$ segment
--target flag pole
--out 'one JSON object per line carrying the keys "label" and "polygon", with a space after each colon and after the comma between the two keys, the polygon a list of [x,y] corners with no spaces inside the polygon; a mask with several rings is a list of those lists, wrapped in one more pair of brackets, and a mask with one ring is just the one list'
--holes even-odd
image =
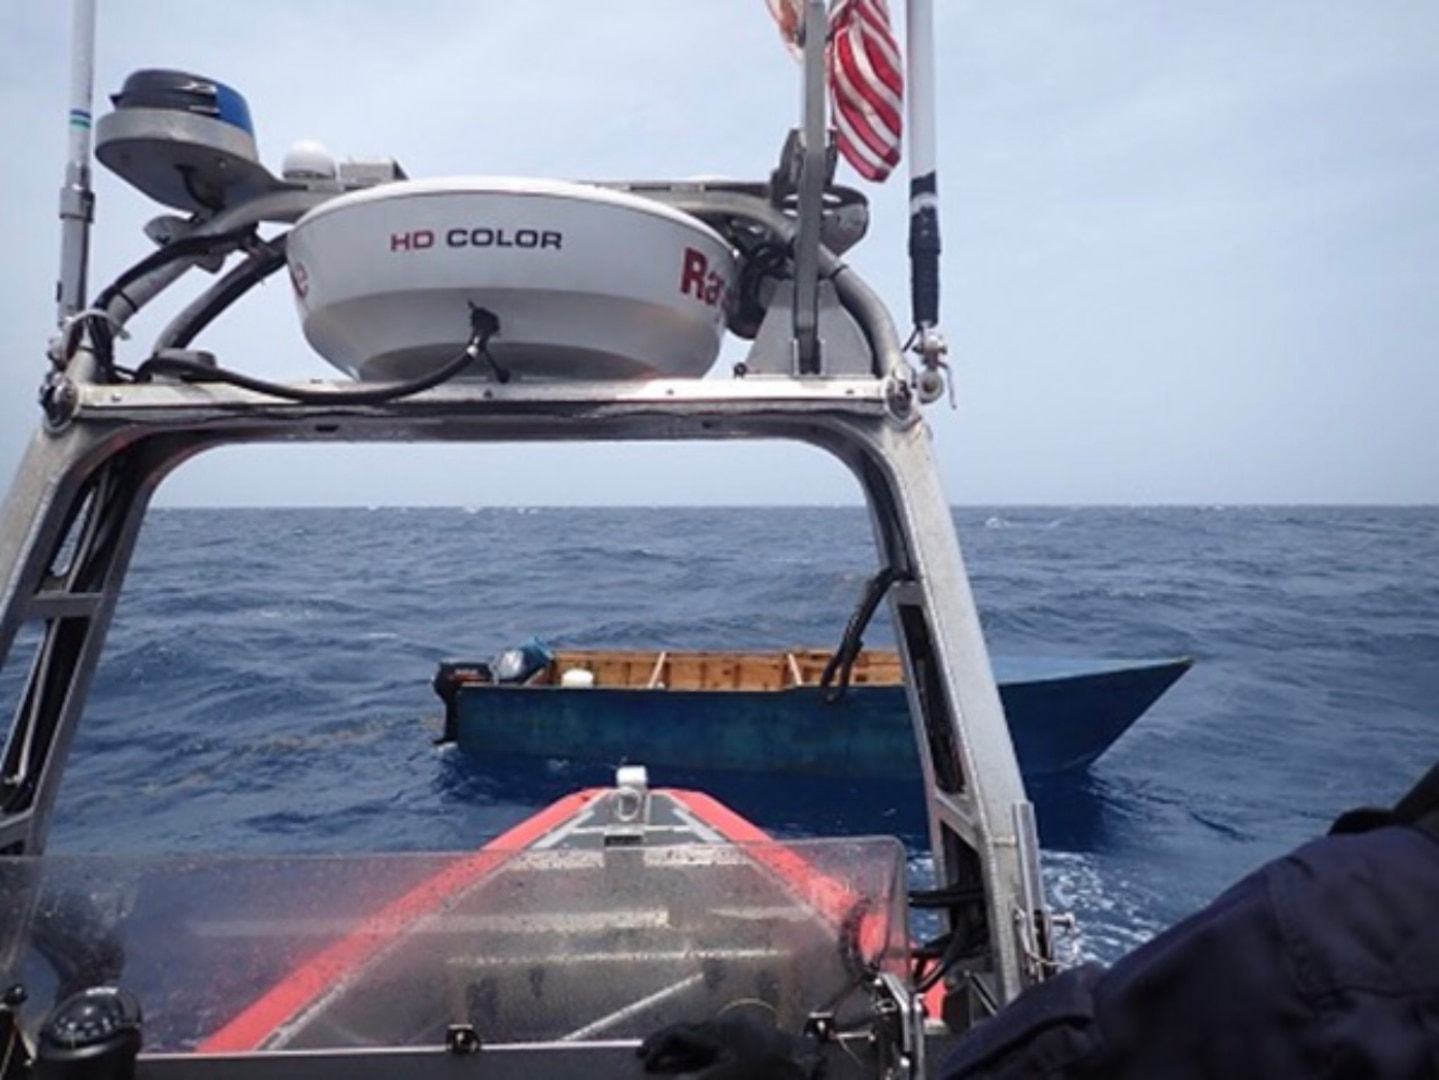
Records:
{"label": "flag pole", "polygon": [[91,186],[91,141],[95,48],[96,0],[74,0],[72,11],[72,43],[68,118],[68,149],[65,181],[60,193],[61,253],[57,295],[58,321],[61,325],[85,307],[86,299],[90,227],[93,220],[94,195]]}
{"label": "flag pole", "polygon": [[910,243],[912,312],[916,337],[914,346],[928,371],[937,375],[947,348],[938,329],[940,298],[940,238],[936,138],[936,107],[933,11],[933,0],[908,0],[906,21],[908,72],[908,111],[910,175]]}

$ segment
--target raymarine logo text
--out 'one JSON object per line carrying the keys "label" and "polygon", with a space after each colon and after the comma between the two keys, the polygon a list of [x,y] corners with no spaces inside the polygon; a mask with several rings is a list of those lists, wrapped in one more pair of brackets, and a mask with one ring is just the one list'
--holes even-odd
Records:
{"label": "raymarine logo text", "polygon": [[679,292],[683,295],[690,295],[702,303],[710,307],[728,306],[728,291],[726,278],[717,270],[712,267],[704,252],[688,247],[684,250],[679,281]]}

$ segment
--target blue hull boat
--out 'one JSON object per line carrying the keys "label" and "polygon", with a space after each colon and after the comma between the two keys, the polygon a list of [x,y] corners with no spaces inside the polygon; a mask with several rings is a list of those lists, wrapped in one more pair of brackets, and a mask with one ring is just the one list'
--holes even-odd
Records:
{"label": "blue hull boat", "polygon": [[[843,691],[821,684],[828,653],[614,652],[551,651],[532,646],[506,654],[496,664],[455,662],[441,664],[433,685],[447,707],[443,740],[479,757],[518,756],[610,765],[630,759],[651,766],[860,779],[915,779],[919,771],[908,702],[895,653],[862,652]],[[1015,658],[996,658],[995,675],[1022,774],[1035,779],[1084,769],[1108,749],[1193,663],[1187,658],[1136,661]]]}

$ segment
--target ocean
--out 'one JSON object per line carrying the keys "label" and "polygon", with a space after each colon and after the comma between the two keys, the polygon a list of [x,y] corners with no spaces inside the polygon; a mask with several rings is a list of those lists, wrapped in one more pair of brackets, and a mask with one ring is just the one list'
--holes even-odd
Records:
{"label": "ocean", "polygon": [[[498,770],[436,744],[441,708],[429,685],[439,660],[487,657],[532,637],[574,647],[834,646],[876,560],[866,516],[860,508],[670,509],[355,509],[151,511],[64,783],[50,850],[160,853],[460,850],[478,845],[574,785],[595,779],[567,761]],[[1033,787],[1051,903],[1078,918],[1077,953],[1109,960],[1200,905],[1247,870],[1322,831],[1337,813],[1354,805],[1389,802],[1439,756],[1439,508],[959,508],[955,518],[992,652],[1021,656],[1133,658],[1193,656],[1197,665],[1087,774]],[[925,836],[892,806],[854,791],[799,789],[778,798],[772,782],[720,793],[777,833],[900,832],[922,877]],[[28,641],[22,637],[19,658],[0,674],[0,705],[12,706]],[[882,620],[866,638],[872,646],[892,640]]]}

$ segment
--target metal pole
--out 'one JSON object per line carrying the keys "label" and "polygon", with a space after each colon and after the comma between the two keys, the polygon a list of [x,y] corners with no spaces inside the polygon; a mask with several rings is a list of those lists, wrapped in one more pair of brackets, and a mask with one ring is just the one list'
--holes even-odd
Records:
{"label": "metal pole", "polygon": [[932,0],[908,0],[906,25],[908,65],[908,123],[910,131],[910,240],[912,311],[918,337],[917,348],[928,360],[936,360],[945,349],[938,333],[940,289],[940,241],[935,122],[936,112],[933,9]]}
{"label": "metal pole", "polygon": [[805,0],[803,26],[804,119],[801,169],[798,186],[798,229],[795,244],[795,295],[794,324],[797,374],[818,374],[822,371],[821,345],[818,336],[818,269],[823,196],[827,178],[828,137],[825,94],[826,90],[825,54],[828,17],[826,0]]}
{"label": "metal pole", "polygon": [[67,167],[60,195],[60,216],[62,224],[60,271],[57,287],[57,321],[61,324],[82,309],[86,302],[89,236],[94,200],[91,184],[91,151],[96,15],[96,0],[73,0]]}

